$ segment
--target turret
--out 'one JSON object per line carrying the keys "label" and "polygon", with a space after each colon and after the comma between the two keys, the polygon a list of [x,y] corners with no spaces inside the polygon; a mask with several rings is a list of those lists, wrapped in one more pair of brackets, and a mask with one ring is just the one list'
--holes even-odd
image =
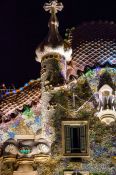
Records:
{"label": "turret", "polygon": [[45,11],[49,11],[51,15],[50,19],[48,23],[49,31],[47,36],[44,40],[38,47],[36,50],[36,54],[37,56],[36,60],[39,62],[41,62],[41,75],[42,85],[44,86],[48,84],[51,85],[56,86],[60,85],[64,83],[66,79],[66,74],[67,64],[71,59],[72,50],[67,42],[63,40],[58,31],[59,23],[56,14],[57,12],[62,10],[63,8],[63,7],[62,3],[58,3],[57,0],[55,0],[49,3],[45,3],[44,7]]}

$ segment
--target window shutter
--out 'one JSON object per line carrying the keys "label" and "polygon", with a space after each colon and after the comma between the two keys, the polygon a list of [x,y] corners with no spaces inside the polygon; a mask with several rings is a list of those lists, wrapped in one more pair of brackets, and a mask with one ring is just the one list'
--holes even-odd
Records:
{"label": "window shutter", "polygon": [[85,126],[80,126],[80,140],[81,152],[86,152],[86,126],[84,125]]}
{"label": "window shutter", "polygon": [[65,152],[67,153],[71,153],[71,144],[70,131],[70,126],[66,125],[68,126],[65,126]]}

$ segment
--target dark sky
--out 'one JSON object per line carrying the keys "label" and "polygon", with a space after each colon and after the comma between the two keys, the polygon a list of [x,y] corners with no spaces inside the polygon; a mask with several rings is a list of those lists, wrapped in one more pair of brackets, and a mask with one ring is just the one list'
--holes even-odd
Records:
{"label": "dark sky", "polygon": [[[46,35],[48,31],[48,24],[49,14],[43,10],[43,4],[48,0],[0,0],[0,84],[5,83],[9,86],[11,84],[15,84],[16,88],[17,87],[23,86],[25,82],[27,82],[32,79],[35,79],[39,77],[40,68],[40,64],[35,61],[35,50],[37,46],[43,39]],[[58,18],[60,23],[59,29],[62,36],[64,36],[65,30],[70,27],[77,26],[83,22],[87,21],[100,20],[116,21],[116,7],[115,0],[62,0],[64,7],[63,11],[58,14]]]}

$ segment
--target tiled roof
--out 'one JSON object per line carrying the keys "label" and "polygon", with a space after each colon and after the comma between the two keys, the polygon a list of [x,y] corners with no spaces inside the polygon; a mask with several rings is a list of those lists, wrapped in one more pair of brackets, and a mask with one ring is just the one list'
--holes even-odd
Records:
{"label": "tiled roof", "polygon": [[73,61],[75,61],[77,65],[76,65],[78,69],[83,71],[86,66],[92,67],[98,64],[101,65],[103,65],[107,63],[107,62],[112,65],[116,64],[116,24],[107,22],[93,22],[89,23],[86,23],[81,25],[70,32],[69,38],[72,46],[73,52],[73,56],[72,54]]}
{"label": "tiled roof", "polygon": [[1,120],[5,120],[7,121],[8,119],[8,115],[9,117],[9,118],[14,116],[17,112],[17,111],[22,110],[24,105],[31,105],[31,104],[36,102],[39,101],[41,94],[40,90],[41,86],[40,84],[40,80],[36,80],[32,81],[28,82],[30,83],[24,84],[26,85],[22,88],[21,88],[14,93],[15,92],[10,93],[10,94],[3,97],[0,102],[0,120],[3,121]]}

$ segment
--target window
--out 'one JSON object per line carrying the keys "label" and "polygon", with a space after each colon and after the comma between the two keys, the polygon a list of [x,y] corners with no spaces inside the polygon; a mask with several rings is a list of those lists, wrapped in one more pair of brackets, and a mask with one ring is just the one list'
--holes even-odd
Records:
{"label": "window", "polygon": [[89,175],[89,172],[87,171],[81,171],[77,172],[73,171],[64,171],[64,175]]}
{"label": "window", "polygon": [[86,121],[63,121],[62,124],[63,134],[62,138],[63,146],[63,150],[64,156],[68,156],[75,157],[75,156],[77,157],[88,156],[88,122]]}

